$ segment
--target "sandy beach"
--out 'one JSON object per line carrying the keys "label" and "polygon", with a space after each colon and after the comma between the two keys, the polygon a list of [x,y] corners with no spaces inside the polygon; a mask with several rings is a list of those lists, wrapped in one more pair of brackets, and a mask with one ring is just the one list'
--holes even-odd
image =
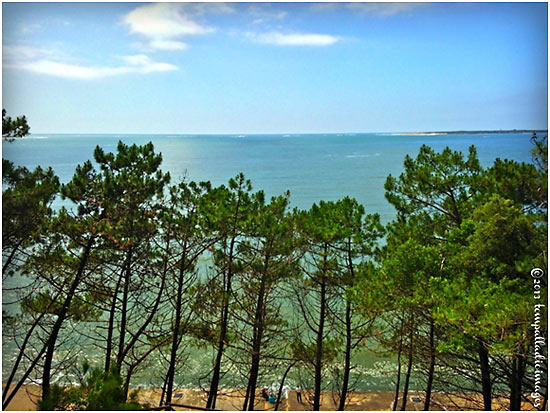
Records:
{"label": "sandy beach", "polygon": [[[393,392],[375,391],[358,391],[351,394],[346,410],[355,411],[392,411]],[[459,410],[479,410],[481,405],[471,402],[458,395],[451,396],[440,393],[435,393],[432,398],[432,410],[448,411]],[[26,385],[21,388],[6,410],[11,411],[31,411],[36,410],[36,402],[40,396],[40,386]],[[233,389],[222,389],[215,408],[226,411],[235,411],[242,410],[242,405],[244,401],[243,390]],[[174,394],[173,403],[188,406],[204,407],[206,403],[206,393],[200,390],[188,389],[177,389]],[[307,392],[303,392],[303,403],[298,403],[295,391],[290,391],[288,399],[282,401],[278,410],[283,411],[311,411],[311,405],[307,401]],[[159,405],[161,391],[157,389],[140,389],[138,395],[138,400],[142,403],[147,403],[152,409]],[[418,411],[423,410],[423,393],[413,392],[408,395],[407,411]],[[337,409],[337,404],[333,399],[332,392],[327,391],[322,393],[321,404],[321,411],[332,411]],[[494,397],[493,402],[493,410],[508,410],[508,400],[504,397]],[[258,401],[255,406],[255,410],[264,411],[274,411],[274,405],[265,401],[258,396]],[[535,411],[528,403],[524,403],[521,409]],[[174,410],[195,410],[195,409],[178,406],[174,406]],[[475,397],[476,402],[481,402],[480,397]]]}

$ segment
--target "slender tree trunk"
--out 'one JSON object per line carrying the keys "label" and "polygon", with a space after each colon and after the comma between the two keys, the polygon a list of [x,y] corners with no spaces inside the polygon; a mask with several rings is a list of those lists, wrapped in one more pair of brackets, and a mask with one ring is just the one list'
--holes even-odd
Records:
{"label": "slender tree trunk", "polygon": [[51,369],[55,347],[58,335],[64,321],[77,288],[80,283],[82,275],[95,239],[95,236],[90,236],[80,260],[78,269],[63,305],[59,312],[58,317],[53,327],[47,342],[47,347],[46,351],[42,379],[42,400],[46,399],[49,395],[50,391],[50,387]]}
{"label": "slender tree trunk", "polygon": [[109,372],[111,363],[113,338],[114,328],[114,321],[116,310],[116,304],[118,296],[120,285],[123,279],[124,269],[123,270],[118,278],[113,295],[110,309],[109,314],[108,326],[106,346],[105,366],[104,369],[105,372]]}
{"label": "slender tree trunk", "polygon": [[249,400],[251,391],[250,384],[250,382],[248,382],[245,396],[243,405],[242,410],[245,411],[247,410]]}
{"label": "slender tree trunk", "polygon": [[327,246],[325,243],[324,250],[324,260],[321,278],[320,312],[319,317],[319,323],[316,341],[315,364],[314,395],[313,411],[320,411],[321,384],[322,378],[322,367],[323,345],[324,325],[325,321],[326,303],[326,284],[327,250]]}
{"label": "slender tree trunk", "polygon": [[169,339],[164,339],[151,346],[132,363],[128,365],[128,369],[126,375],[126,379],[123,386],[123,402],[126,402],[128,394],[131,377],[136,368],[154,351],[161,347],[165,346],[169,343]]}
{"label": "slender tree trunk", "polygon": [[489,361],[488,352],[484,344],[480,340],[478,343],[478,353],[480,362],[480,366],[482,387],[482,391],[485,411],[492,411],[492,386],[491,382]]}
{"label": "slender tree trunk", "polygon": [[131,275],[131,269],[132,247],[130,246],[127,257],[126,264],[124,280],[123,289],[122,305],[121,314],[121,321],[119,343],[118,347],[117,362],[116,367],[119,374],[122,366],[124,349],[127,318],[126,312],[127,312],[128,297],[129,287]]}
{"label": "slender tree trunk", "polygon": [[15,394],[24,382],[32,370],[46,350],[47,344],[43,346],[43,347],[23,376],[16,385],[14,390],[10,393],[9,389],[19,366],[20,362],[24,355],[28,342],[33,335],[34,330],[38,325],[41,319],[45,316],[46,312],[42,312],[39,316],[33,323],[31,327],[27,333],[19,351],[17,358],[7,381],[5,384],[2,396],[2,407],[4,411]]}
{"label": "slender tree trunk", "polygon": [[248,410],[254,410],[255,392],[259,370],[261,347],[264,329],[264,302],[266,286],[266,279],[269,263],[270,255],[266,254],[261,282],[260,283],[260,289],[258,293],[256,310],[255,312],[254,335],[254,339],[252,353],[252,360],[249,377],[249,382],[248,386],[250,390],[250,396]]}
{"label": "slender tree trunk", "polygon": [[346,400],[348,391],[350,371],[351,357],[351,343],[352,339],[351,334],[351,306],[348,301],[346,304],[346,313],[345,317],[346,327],[346,344],[345,351],[344,374],[341,395],[338,408],[339,411],[343,411],[345,407]]}
{"label": "slender tree trunk", "polygon": [[434,333],[434,320],[430,316],[430,330],[429,335],[430,357],[430,361],[428,375],[426,390],[426,394],[424,408],[423,410],[428,411],[430,410],[430,403],[431,399],[432,387],[434,377],[435,361],[435,356]]}
{"label": "slender tree trunk", "polygon": [[[261,293],[258,299],[259,308],[257,309],[257,323],[252,352],[252,361],[250,370],[248,387],[249,391],[249,395],[248,410],[254,410],[255,392],[259,370],[260,356],[263,327],[263,308],[264,282],[262,281]],[[259,310],[260,314],[258,314]]]}
{"label": "slender tree trunk", "polygon": [[128,394],[131,377],[133,373],[134,368],[134,364],[128,368],[124,382],[122,391],[123,395],[123,401],[126,402]]}
{"label": "slender tree trunk", "polygon": [[261,333],[258,330],[254,339],[252,354],[251,369],[250,367],[249,379],[247,387],[248,391],[248,410],[254,410],[255,396],[255,391],[257,383],[257,379],[259,370],[261,337],[259,337]]}
{"label": "slender tree trunk", "polygon": [[157,312],[158,307],[162,299],[164,291],[166,281],[167,265],[167,261],[165,261],[164,266],[160,287],[152,309],[149,309],[149,314],[146,319],[136,332],[132,336],[130,340],[124,349],[121,356],[121,360],[124,360],[126,356],[134,346],[153,319]]}
{"label": "slender tree trunk", "polygon": [[294,366],[295,362],[292,362],[287,368],[284,373],[282,378],[280,384],[277,397],[276,402],[274,409],[274,411],[278,411],[278,410],[280,403],[282,392],[283,386],[284,388],[284,383],[289,372],[292,367]]}
{"label": "slender tree trunk", "polygon": [[174,330],[172,341],[169,368],[167,376],[166,393],[166,404],[170,404],[172,401],[173,384],[175,372],[175,368],[177,355],[177,351],[179,346],[179,341],[181,320],[182,300],[183,285],[185,272],[185,256],[182,256],[181,262],[179,270],[175,313]]}
{"label": "slender tree trunk", "polygon": [[[345,321],[346,333],[345,359],[344,366],[344,374],[342,387],[340,400],[338,410],[343,411],[345,407],[349,384],[349,380],[351,364],[351,349],[352,345],[351,324],[351,303],[346,299]],[[351,238],[348,238],[347,245],[347,264],[353,286],[355,275],[352,254],[352,242]]]}
{"label": "slender tree trunk", "polygon": [[[3,401],[2,406],[3,410],[5,410],[11,401],[23,385],[30,374],[34,369],[38,363],[42,358],[48,346],[47,341],[42,348],[33,360],[31,364],[27,369],[14,388],[9,394],[9,396],[7,396],[5,401]],[[7,392],[8,390],[7,388],[3,391]]]}
{"label": "slender tree trunk", "polygon": [[413,343],[414,333],[413,324],[413,320],[411,316],[409,342],[409,346],[408,363],[407,370],[405,378],[401,411],[405,411],[406,407],[408,394],[408,390],[412,368],[413,360],[413,349],[414,351]]}
{"label": "slender tree trunk", "polygon": [[22,244],[24,240],[25,239],[21,239],[17,244],[12,250],[8,258],[4,264],[2,270],[2,274],[4,275],[7,269],[10,265],[17,251]]}
{"label": "slender tree trunk", "polygon": [[236,232],[240,209],[242,192],[239,190],[238,196],[233,217],[232,228],[232,236],[229,251],[228,268],[226,269],[227,279],[227,284],[226,286],[222,312],[222,322],[218,345],[218,349],[215,362],[206,408],[211,409],[215,408],[219,384],[221,365],[221,361],[224,351],[224,347],[226,338],[229,310],[229,305],[231,290],[231,284],[233,272],[233,255],[236,239]]}
{"label": "slender tree trunk", "polygon": [[216,402],[220,376],[221,364],[221,360],[223,355],[225,339],[227,331],[227,317],[228,309],[224,304],[222,323],[218,345],[218,349],[216,357],[214,369],[209,393],[206,408],[209,409],[215,409]]}
{"label": "slender tree trunk", "polygon": [[222,311],[222,321],[218,345],[218,349],[208,398],[206,408],[211,409],[215,408],[219,383],[221,366],[221,361],[224,351],[224,347],[226,338],[229,310],[229,296],[231,292],[231,288],[233,260],[233,250],[235,242],[235,237],[232,237],[230,245],[229,257],[227,273],[227,283],[225,291],[225,294]]}
{"label": "slender tree trunk", "polygon": [[398,401],[399,397],[400,382],[401,376],[401,367],[402,369],[401,362],[402,347],[403,339],[403,325],[404,323],[402,319],[401,323],[400,328],[399,338],[400,336],[397,357],[398,369],[395,390],[394,402],[393,403],[392,410],[395,411],[397,410]]}
{"label": "slender tree trunk", "polygon": [[167,382],[167,378],[164,379],[161,393],[161,397],[159,403],[159,407],[166,405],[168,405],[168,403],[165,403],[166,392]]}
{"label": "slender tree trunk", "polygon": [[510,380],[510,411],[517,411],[521,410],[522,384],[523,377],[524,373],[524,366],[523,357],[520,355],[516,355],[512,357],[512,368]]}
{"label": "slender tree trunk", "polygon": [[7,380],[5,384],[4,389],[2,396],[2,401],[4,402],[8,394],[8,390],[13,380],[25,351],[28,342],[33,335],[35,329],[44,316],[45,316],[46,312],[42,312],[33,322],[22,343],[17,357],[13,367]]}

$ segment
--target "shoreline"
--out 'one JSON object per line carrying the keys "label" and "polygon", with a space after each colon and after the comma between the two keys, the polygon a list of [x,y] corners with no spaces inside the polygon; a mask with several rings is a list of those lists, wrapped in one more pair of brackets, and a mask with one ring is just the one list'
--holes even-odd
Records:
{"label": "shoreline", "polygon": [[406,132],[401,133],[398,135],[409,136],[424,136],[447,135],[454,135],[458,134],[463,135],[472,135],[495,134],[529,134],[538,133],[547,134],[548,132],[547,130],[533,129],[534,130],[526,129],[514,129],[512,130],[480,130],[468,131],[464,130],[448,131],[428,131]]}
{"label": "shoreline", "polygon": [[[395,393],[391,391],[355,391],[350,394],[346,409],[352,411],[391,411]],[[470,395],[448,394],[433,392],[431,410],[482,410],[482,400],[480,394]],[[205,408],[206,403],[206,392],[198,389],[175,389],[173,398],[174,410],[195,410],[189,407]],[[18,392],[5,411],[36,411],[36,403],[40,396],[40,385],[24,385]],[[235,411],[242,410],[245,389],[220,389],[217,401],[216,409],[227,411]],[[310,391],[303,391],[303,403],[298,403],[295,390],[290,390],[288,394],[288,399],[282,399],[278,411],[311,411],[311,404],[307,401]],[[138,402],[147,404],[152,408],[159,406],[161,389],[130,389],[138,391]],[[423,410],[424,404],[424,392],[409,392],[406,411],[413,411]],[[321,397],[321,411],[335,411],[338,405],[334,400],[333,391],[323,391]],[[493,399],[493,410],[508,410],[509,402],[507,397],[495,395]],[[255,410],[270,411],[274,410],[275,405],[264,401],[259,395],[259,388]],[[523,401],[522,410],[537,410],[529,404]],[[187,408],[176,405],[188,405]],[[400,396],[398,411],[401,404]]]}

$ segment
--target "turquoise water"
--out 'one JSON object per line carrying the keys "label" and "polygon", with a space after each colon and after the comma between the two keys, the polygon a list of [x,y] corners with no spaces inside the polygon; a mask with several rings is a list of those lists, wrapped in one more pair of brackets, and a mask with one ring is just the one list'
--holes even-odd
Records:
{"label": "turquoise water", "polygon": [[367,211],[380,213],[385,223],[394,217],[394,209],[385,201],[383,186],[388,174],[400,174],[405,155],[415,156],[423,143],[440,150],[447,146],[466,153],[470,145],[476,145],[481,163],[485,166],[489,165],[498,157],[522,161],[530,161],[530,134],[490,134],[418,136],[387,134],[325,134],[303,135],[65,135],[41,134],[10,143],[3,141],[3,156],[16,164],[32,168],[38,165],[51,166],[63,182],[68,182],[76,166],[93,157],[93,149],[98,144],[107,151],[115,151],[118,140],[131,144],[142,144],[152,141],[156,150],[163,155],[162,170],[170,172],[173,180],[186,176],[193,180],[210,180],[215,186],[226,182],[241,171],[251,180],[255,189],[263,189],[268,196],[277,195],[290,189],[292,205],[301,208],[309,208],[311,204],[320,200],[336,200],[346,196],[354,197],[365,206]]}
{"label": "turquoise water", "polygon": [[[156,150],[163,155],[162,169],[171,173],[173,181],[185,176],[193,180],[210,180],[215,186],[226,182],[241,171],[251,180],[255,190],[263,189],[269,197],[290,190],[292,206],[307,208],[320,200],[336,200],[346,196],[354,197],[366,207],[367,212],[380,214],[384,223],[394,218],[394,211],[384,198],[384,181],[389,174],[398,175],[402,170],[403,159],[408,154],[414,157],[423,143],[439,151],[446,146],[466,153],[470,145],[476,145],[481,164],[488,167],[497,157],[523,161],[530,161],[530,134],[479,134],[419,136],[384,134],[251,135],[70,135],[38,134],[11,143],[3,141],[3,157],[27,168],[51,166],[62,182],[70,180],[76,166],[93,157],[93,149],[98,144],[107,151],[115,151],[118,140],[131,144],[142,144],[152,141]],[[362,376],[360,388],[367,390],[389,390],[391,386],[393,363],[365,352],[356,358],[362,366],[355,371]],[[186,369],[186,377],[180,377],[176,385],[184,387],[196,386],[195,378],[206,374],[212,362],[210,351],[194,351]],[[3,341],[4,378],[14,356],[14,347]],[[152,377],[142,376],[140,382],[145,385],[157,385]],[[101,355],[89,351],[90,361],[101,363]],[[3,303],[8,298],[4,294]]]}

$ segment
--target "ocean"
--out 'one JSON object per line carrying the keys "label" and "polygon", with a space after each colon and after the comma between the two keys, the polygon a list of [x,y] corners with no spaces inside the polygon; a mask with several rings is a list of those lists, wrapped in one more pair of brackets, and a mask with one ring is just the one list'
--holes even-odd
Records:
{"label": "ocean", "polygon": [[[144,144],[152,140],[156,151],[163,154],[162,170],[171,174],[173,183],[184,177],[195,181],[208,180],[215,185],[226,183],[228,179],[242,171],[251,181],[255,190],[263,189],[268,197],[290,192],[291,206],[304,209],[321,200],[332,201],[348,196],[356,198],[365,208],[368,213],[379,213],[384,223],[391,221],[396,213],[384,197],[384,181],[389,174],[396,176],[402,172],[405,155],[415,157],[421,145],[426,144],[439,152],[446,146],[467,154],[470,145],[476,145],[482,166],[490,166],[497,157],[529,162],[531,158],[531,134],[474,134],[418,135],[343,133],[340,134],[209,135],[35,134],[15,142],[2,141],[3,158],[28,168],[51,166],[64,184],[70,180],[76,166],[93,157],[93,151],[97,144],[107,151],[115,151],[119,139],[128,144]],[[355,371],[364,377],[356,387],[363,390],[391,390],[395,364],[390,360],[381,358],[370,353],[357,355],[356,361],[361,365]],[[176,387],[197,387],[197,378],[206,375],[212,361],[212,353],[208,350],[192,350],[185,375],[177,378]],[[3,339],[3,377],[8,373],[15,355],[14,344]],[[135,385],[158,386],[157,379],[145,373],[136,376]],[[101,363],[101,354],[86,349],[83,356],[93,363]],[[224,384],[230,387],[232,379],[229,373]],[[422,388],[422,383],[415,384],[414,378],[410,388]],[[3,294],[3,304],[8,303],[10,294]],[[53,207],[59,207],[63,201],[57,200]],[[68,375],[60,381],[72,381]]]}
{"label": "ocean", "polygon": [[476,145],[482,166],[489,166],[497,157],[530,162],[531,134],[480,134],[416,135],[343,133],[336,134],[232,135],[203,135],[37,134],[12,142],[2,141],[3,157],[18,165],[33,168],[38,165],[52,167],[63,183],[69,181],[77,165],[93,157],[93,150],[97,144],[107,151],[115,151],[119,139],[127,144],[144,144],[152,140],[156,151],[163,154],[162,170],[170,172],[173,182],[185,176],[193,181],[210,180],[215,186],[226,182],[241,171],[251,180],[255,190],[263,189],[268,197],[290,191],[292,207],[307,208],[319,200],[334,201],[346,196],[354,197],[365,206],[368,213],[378,212],[385,223],[394,218],[394,211],[384,198],[384,181],[389,174],[396,176],[402,171],[403,159],[408,154],[414,157],[423,143],[439,151],[447,146],[466,154],[470,145]]}

